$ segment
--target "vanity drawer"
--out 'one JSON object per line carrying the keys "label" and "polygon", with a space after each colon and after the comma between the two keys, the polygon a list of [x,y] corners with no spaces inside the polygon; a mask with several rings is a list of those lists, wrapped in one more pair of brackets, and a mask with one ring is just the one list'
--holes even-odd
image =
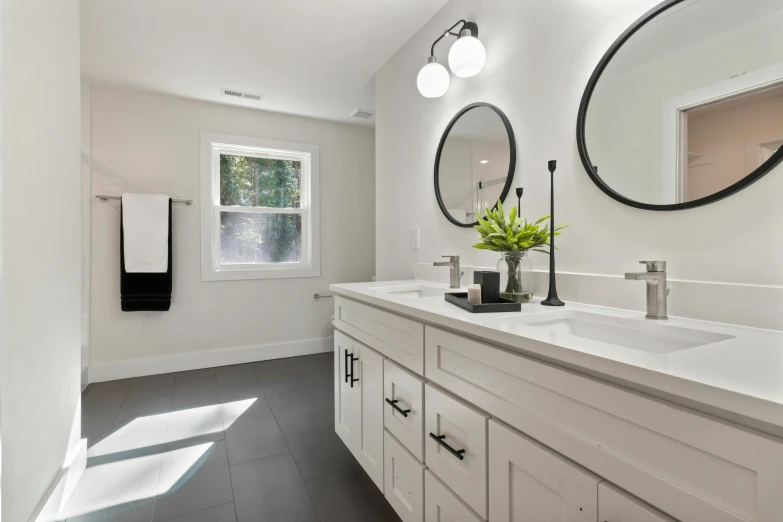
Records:
{"label": "vanity drawer", "polygon": [[384,409],[384,426],[420,461],[424,462],[424,446],[423,441],[424,419],[424,381],[386,358],[384,362],[384,401],[382,405]]}
{"label": "vanity drawer", "polygon": [[467,504],[460,499],[433,474],[431,470],[425,470],[425,520],[428,522],[439,522],[443,521],[460,522],[482,522],[483,519],[474,513]]}
{"label": "vanity drawer", "polygon": [[424,374],[423,362],[424,340],[424,328],[422,324],[370,306],[337,296],[335,300],[335,325],[338,329],[420,375]]}
{"label": "vanity drawer", "polygon": [[384,494],[386,498],[403,522],[424,522],[424,478],[425,466],[410,454],[389,432],[384,431],[384,467],[385,471]]}
{"label": "vanity drawer", "polygon": [[[487,416],[464,403],[440,391],[429,385],[425,385],[425,436],[426,464],[434,473],[477,513],[483,518],[487,519]],[[449,450],[455,450],[460,453],[461,459]],[[432,437],[443,437],[440,442]]]}
{"label": "vanity drawer", "polygon": [[426,327],[426,378],[496,417],[660,510],[679,520],[708,520],[712,522],[779,522],[783,507],[783,473],[783,445],[780,441],[695,412],[523,356],[518,353],[488,345],[434,328]]}

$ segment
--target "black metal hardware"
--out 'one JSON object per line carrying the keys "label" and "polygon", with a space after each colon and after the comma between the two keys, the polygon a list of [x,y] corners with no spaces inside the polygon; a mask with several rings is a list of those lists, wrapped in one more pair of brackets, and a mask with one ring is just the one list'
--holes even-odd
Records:
{"label": "black metal hardware", "polygon": [[456,450],[444,441],[446,436],[442,435],[438,436],[433,433],[430,433],[429,436],[433,439],[440,445],[453,455],[460,460],[464,460],[464,453],[467,451],[464,449]]}
{"label": "black metal hardware", "polygon": [[[460,20],[443,32],[441,36],[434,41],[431,47],[431,57],[435,56],[434,50],[436,45],[444,38],[447,36],[453,36],[458,38],[462,37],[461,32],[465,29],[471,30],[471,36],[476,37],[478,36],[478,25],[474,22],[468,22],[464,20]],[[462,27],[456,32],[453,31],[462,23]]]}
{"label": "black metal hardware", "polygon": [[360,379],[354,377],[354,362],[359,360],[359,358],[354,358],[352,353],[351,355],[351,388],[353,388],[354,383],[358,382],[359,380]]}
{"label": "black metal hardware", "polygon": [[406,410],[401,409],[397,404],[400,401],[396,400],[391,400],[387,398],[384,400],[389,404],[399,413],[405,417],[408,417],[408,415],[411,411],[410,409]]}
{"label": "black metal hardware", "polygon": [[344,363],[345,371],[345,382],[348,383],[350,378],[352,378],[348,369],[348,359],[351,354],[346,350],[344,352],[345,359]]}

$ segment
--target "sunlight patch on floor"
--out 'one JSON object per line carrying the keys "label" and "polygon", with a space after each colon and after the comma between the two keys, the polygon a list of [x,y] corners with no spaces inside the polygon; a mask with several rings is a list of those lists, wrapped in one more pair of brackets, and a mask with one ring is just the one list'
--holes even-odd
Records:
{"label": "sunlight patch on floor", "polygon": [[213,405],[136,418],[90,448],[87,455],[91,458],[132,451],[186,440],[221,432],[229,428],[257,399],[252,398],[224,404]]}
{"label": "sunlight patch on floor", "polygon": [[215,443],[211,442],[158,454],[133,458],[91,467],[85,471],[74,494],[60,514],[59,519],[61,520],[107,509],[112,507],[152,498],[165,493],[175,486],[196,464]]}

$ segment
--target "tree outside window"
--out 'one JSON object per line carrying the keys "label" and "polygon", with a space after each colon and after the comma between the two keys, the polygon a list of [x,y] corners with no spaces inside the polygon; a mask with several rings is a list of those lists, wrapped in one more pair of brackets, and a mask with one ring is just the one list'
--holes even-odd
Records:
{"label": "tree outside window", "polygon": [[[221,212],[221,264],[298,263],[302,257],[302,223],[299,214],[232,212]],[[301,178],[301,163],[297,161],[220,154],[220,206],[225,207],[250,207],[272,209],[289,209],[300,208]]]}

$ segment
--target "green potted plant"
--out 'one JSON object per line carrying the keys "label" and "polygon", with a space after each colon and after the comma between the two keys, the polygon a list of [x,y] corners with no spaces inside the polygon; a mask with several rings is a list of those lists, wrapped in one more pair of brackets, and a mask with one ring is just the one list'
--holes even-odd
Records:
{"label": "green potted plant", "polygon": [[532,265],[527,252],[534,251],[549,254],[550,243],[552,235],[558,236],[567,225],[563,223],[550,229],[549,223],[544,224],[551,216],[545,216],[532,223],[517,215],[516,207],[506,216],[502,204],[499,200],[496,209],[485,208],[485,218],[478,216],[478,224],[474,228],[479,232],[481,241],[472,248],[502,253],[497,268],[501,275],[501,297],[518,302],[529,302],[533,295]]}

